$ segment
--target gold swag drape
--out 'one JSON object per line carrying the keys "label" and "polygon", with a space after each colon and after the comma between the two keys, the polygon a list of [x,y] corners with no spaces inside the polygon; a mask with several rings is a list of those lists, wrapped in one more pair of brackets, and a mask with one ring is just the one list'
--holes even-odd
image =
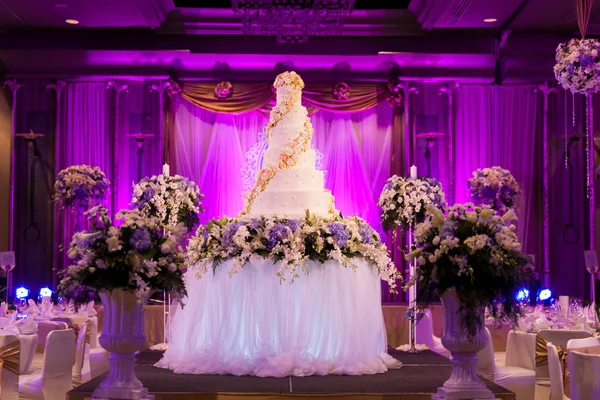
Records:
{"label": "gold swag drape", "polygon": [[[275,95],[271,85],[266,83],[233,83],[231,93],[228,98],[220,99],[215,94],[215,88],[218,82],[179,82],[178,85],[181,90],[180,94],[182,98],[199,107],[213,112],[237,114],[255,110],[267,114],[274,105]],[[350,99],[336,99],[334,93],[334,85],[330,83],[315,83],[305,87],[303,91],[303,102],[311,112],[322,110],[337,112],[353,112],[365,110],[374,107],[381,101],[385,101],[386,91],[386,85],[371,83],[350,83]]]}

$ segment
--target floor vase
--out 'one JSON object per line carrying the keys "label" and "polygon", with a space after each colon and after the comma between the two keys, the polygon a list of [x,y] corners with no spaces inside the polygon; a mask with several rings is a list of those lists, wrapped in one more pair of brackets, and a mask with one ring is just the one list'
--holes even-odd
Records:
{"label": "floor vase", "polygon": [[[479,329],[471,339],[463,327],[463,313],[460,309],[460,305],[456,290],[450,288],[441,297],[444,316],[444,333],[441,339],[443,345],[451,354],[452,371],[450,377],[432,398],[438,400],[493,399],[494,395],[479,378],[476,371],[477,359],[477,353],[486,347],[487,339],[484,329]],[[483,309],[481,314],[483,322]]]}
{"label": "floor vase", "polygon": [[148,391],[136,377],[134,368],[135,360],[135,352],[143,349],[146,343],[146,338],[144,332],[144,306],[148,300],[149,296],[139,301],[134,292],[121,289],[113,289],[115,290],[99,292],[104,309],[104,318],[102,334],[99,339],[100,345],[110,353],[110,369],[108,375],[105,379],[93,393],[93,399],[119,399],[142,400],[153,399],[154,397],[148,395]]}

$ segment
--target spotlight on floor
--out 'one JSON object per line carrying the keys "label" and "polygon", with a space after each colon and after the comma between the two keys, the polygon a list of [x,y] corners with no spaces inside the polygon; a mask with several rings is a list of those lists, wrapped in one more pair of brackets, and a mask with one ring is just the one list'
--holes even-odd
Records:
{"label": "spotlight on floor", "polygon": [[536,303],[542,303],[546,306],[550,305],[551,300],[552,302],[553,295],[550,289],[548,288],[543,288],[537,293]]}
{"label": "spotlight on floor", "polygon": [[516,297],[517,301],[528,301],[529,299],[529,290],[525,288],[523,288],[517,293]]}
{"label": "spotlight on floor", "polygon": [[20,287],[16,289],[16,295],[17,299],[22,300],[27,299],[25,298],[29,297],[29,291],[27,288],[23,287]]}
{"label": "spotlight on floor", "polygon": [[40,289],[39,296],[42,298],[47,297],[51,297],[53,293],[53,291],[47,287],[44,287]]}

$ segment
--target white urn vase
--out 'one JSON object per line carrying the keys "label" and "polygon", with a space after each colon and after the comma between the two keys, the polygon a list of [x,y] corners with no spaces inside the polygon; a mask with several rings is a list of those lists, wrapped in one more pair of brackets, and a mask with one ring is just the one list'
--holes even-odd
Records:
{"label": "white urn vase", "polygon": [[[460,305],[456,290],[450,288],[441,297],[444,315],[444,332],[441,340],[444,347],[450,351],[452,367],[451,376],[431,399],[440,400],[495,399],[494,395],[479,378],[476,371],[477,361],[477,353],[487,345],[487,337],[484,329],[480,329],[473,338],[469,338],[462,325],[463,313],[459,311]],[[483,321],[483,309],[481,315]]]}
{"label": "white urn vase", "polygon": [[144,348],[146,341],[144,330],[144,306],[151,295],[139,302],[134,292],[121,289],[115,289],[111,291],[104,291],[99,293],[104,309],[104,316],[102,334],[99,339],[100,345],[110,353],[110,369],[108,375],[105,379],[93,393],[93,399],[119,399],[142,400],[154,399],[154,396],[148,395],[148,391],[136,377],[134,368],[136,352]]}

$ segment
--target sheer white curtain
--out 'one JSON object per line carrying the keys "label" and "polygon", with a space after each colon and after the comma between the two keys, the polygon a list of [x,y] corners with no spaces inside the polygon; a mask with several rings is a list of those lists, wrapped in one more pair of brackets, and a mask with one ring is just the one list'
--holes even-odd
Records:
{"label": "sheer white curtain", "polygon": [[205,212],[199,217],[202,222],[225,215],[234,216],[243,208],[241,168],[244,166],[246,150],[256,142],[259,133],[267,122],[265,118],[254,113],[248,113],[237,116],[213,113],[197,107],[182,99],[176,97],[175,112],[176,163],[173,171],[196,181],[205,197],[204,204]]}
{"label": "sheer white curtain", "polygon": [[456,114],[456,202],[471,201],[468,191],[467,182],[475,169],[497,165],[510,170],[520,185],[522,193],[518,210],[519,220],[517,224],[519,236],[527,253],[535,254],[541,252],[542,222],[540,214],[541,207],[535,207],[541,204],[541,146],[538,128],[541,123],[538,108],[540,103],[533,86],[504,86],[500,87],[482,86],[461,86],[458,92]]}
{"label": "sheer white curtain", "polygon": [[313,140],[314,144],[323,154],[323,167],[326,171],[326,187],[331,190],[335,198],[336,207],[345,215],[357,215],[366,219],[375,228],[380,229],[379,211],[376,204],[379,195],[390,173],[391,137],[393,110],[386,104],[381,104],[369,110],[348,114],[320,111],[312,116],[315,133]]}

